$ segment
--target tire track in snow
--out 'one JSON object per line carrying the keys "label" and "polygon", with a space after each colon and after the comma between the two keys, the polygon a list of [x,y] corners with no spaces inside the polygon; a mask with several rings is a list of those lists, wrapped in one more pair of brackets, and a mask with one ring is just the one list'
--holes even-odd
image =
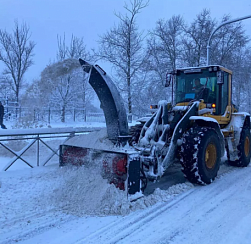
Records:
{"label": "tire track in snow", "polygon": [[78,219],[78,217],[69,215],[64,215],[66,216],[61,215],[57,216],[57,214],[53,208],[52,210],[35,214],[27,216],[21,216],[14,221],[6,222],[4,227],[4,231],[1,231],[0,240],[0,244],[8,244],[15,243],[19,241],[28,239],[33,236],[41,233],[53,227],[56,227],[73,220]]}
{"label": "tire track in snow", "polygon": [[[167,211],[171,206],[166,202],[164,203],[158,203],[148,209],[143,211],[139,210],[139,213],[133,213],[133,219],[130,219],[130,215],[116,221],[97,231],[83,239],[88,241],[84,243],[88,243],[93,240],[92,244],[99,240],[98,237],[102,240],[107,233],[111,233],[103,240],[105,241],[114,239],[113,243],[123,239],[131,235],[131,233],[135,233],[141,227],[152,221],[161,215],[163,211]],[[13,243],[9,240],[14,240],[27,239],[31,236],[41,233],[52,227],[66,223],[78,218],[78,217],[63,215],[63,220],[59,220],[59,218],[54,216],[60,213],[51,208],[51,210],[38,213],[34,213],[27,216],[26,213],[14,218],[10,219],[10,221],[3,221],[2,223],[12,228],[11,236],[6,243]],[[232,167],[225,167],[219,175],[218,178],[221,178],[233,170],[237,170]],[[31,225],[25,228],[20,228],[27,224],[28,219],[32,223],[37,223],[33,226]],[[5,233],[9,232],[10,234],[10,229],[6,227]],[[177,196],[174,201],[176,201],[180,196]],[[184,178],[182,178],[180,182],[184,182]],[[181,196],[185,196],[187,194],[183,193]],[[123,221],[122,225],[121,225],[120,221]],[[82,239],[78,242],[81,243]],[[156,188],[159,186],[156,184]],[[218,179],[217,180],[214,182],[218,182]]]}
{"label": "tire track in snow", "polygon": [[[104,228],[101,229],[82,239],[76,242],[75,244],[90,243],[95,243],[99,242],[104,243],[116,243],[120,240],[125,238],[132,234],[140,228],[143,225],[153,220],[173,206],[178,202],[183,200],[196,189],[190,189],[189,191],[184,193],[177,197],[169,203],[166,202],[158,203],[151,207],[146,211],[138,213],[136,217],[132,218],[131,219],[131,215],[135,215],[135,213],[130,214],[130,215],[125,217],[121,220],[112,223]],[[122,220],[123,222],[121,225]]]}
{"label": "tire track in snow", "polygon": [[[210,185],[201,187],[202,186],[198,186],[178,196],[173,200],[169,203],[163,203],[157,204],[142,213],[132,214],[123,218],[120,223],[115,222],[105,227],[78,241],[76,244],[87,243],[127,243],[126,240],[129,241],[133,237],[136,232],[138,233],[143,230],[144,226],[149,226],[155,222],[163,213],[167,212],[171,212],[171,209],[175,209],[178,204],[183,202],[195,192],[199,191],[202,192],[202,199],[197,203],[203,205],[203,198],[209,200],[214,198],[215,196],[218,197],[217,202],[212,206],[207,206],[206,212],[203,207],[198,210],[202,219],[212,215],[217,209],[217,207],[227,201],[227,199],[233,197],[236,193],[235,187],[230,190],[225,188],[221,186],[226,176],[230,177],[234,173],[243,174],[241,169],[230,167],[226,167],[219,175],[217,180]],[[176,228],[168,237],[171,242],[178,236],[180,232],[184,231],[188,231],[190,230],[183,227],[187,225],[181,225],[180,228]],[[197,210],[187,208],[181,216],[180,216],[178,221],[184,224],[183,221],[188,215],[192,215]],[[236,183],[242,181],[242,177],[240,177],[234,182]],[[160,238],[160,241],[167,240],[165,235],[164,239]],[[224,192],[227,192],[227,194],[220,195]],[[168,219],[170,219],[170,215]],[[155,242],[160,243],[162,242]]]}

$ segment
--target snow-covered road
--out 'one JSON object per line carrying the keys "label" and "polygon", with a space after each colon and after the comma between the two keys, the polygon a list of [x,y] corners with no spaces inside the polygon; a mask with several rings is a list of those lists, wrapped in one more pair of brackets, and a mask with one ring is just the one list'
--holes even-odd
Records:
{"label": "snow-covered road", "polygon": [[143,211],[139,211],[121,219],[113,221],[104,228],[100,229],[78,241],[77,243],[156,243],[189,243],[193,244],[198,243],[251,243],[251,237],[250,227],[251,219],[251,167],[243,169],[237,169],[229,173],[212,184],[204,187],[197,186],[190,190],[180,195],[168,203],[159,203]]}
{"label": "snow-covered road", "polygon": [[[57,165],[52,166],[0,173],[1,186],[0,191],[0,243],[48,243],[53,244],[76,243],[80,244],[91,243],[201,243],[251,243],[250,225],[251,221],[251,167],[243,168],[235,168],[223,165],[220,175],[210,186],[192,186],[188,183],[177,184],[166,190],[159,190],[133,203],[123,202],[119,194],[115,189],[98,178],[98,182],[94,182],[92,177],[83,180],[83,174],[76,171],[70,173],[63,169],[59,170]],[[87,188],[87,181],[95,186]],[[74,198],[80,198],[80,200],[70,201]],[[97,193],[100,198],[95,200]],[[131,210],[125,212],[125,207]],[[99,210],[93,211],[94,207]],[[106,208],[102,207],[106,203]],[[108,211],[107,208],[114,209]]]}

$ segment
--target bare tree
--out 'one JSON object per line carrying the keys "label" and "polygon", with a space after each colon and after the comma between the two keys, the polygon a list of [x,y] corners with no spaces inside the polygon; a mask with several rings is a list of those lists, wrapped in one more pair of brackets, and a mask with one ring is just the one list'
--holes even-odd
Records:
{"label": "bare tree", "polygon": [[11,81],[8,77],[4,76],[2,77],[0,77],[0,98],[3,99],[3,98],[6,99],[12,97],[12,98],[14,97],[14,93],[12,89],[11,88]]}
{"label": "bare tree", "polygon": [[136,79],[137,74],[140,70],[143,64],[146,59],[146,53],[143,49],[143,41],[144,37],[142,32],[140,33],[136,24],[136,17],[148,4],[148,0],[146,3],[142,0],[131,0],[129,5],[125,3],[124,7],[128,14],[123,15],[119,13],[120,14],[115,14],[119,20],[119,24],[110,29],[107,33],[101,36],[99,43],[100,45],[99,52],[95,54],[100,58],[110,62],[113,66],[116,72],[117,77],[120,82],[119,87],[125,93],[127,97],[128,108],[128,112],[132,114],[132,83],[134,79]]}
{"label": "bare tree", "polygon": [[146,81],[144,81],[144,87],[140,88],[143,92],[134,97],[137,101],[137,108],[136,108],[138,115],[142,111],[146,111],[151,104],[157,104],[159,100],[167,99],[166,100],[171,99],[171,88],[165,88],[164,86],[166,79],[166,75],[167,71],[174,70],[178,64],[182,63],[182,57],[181,53],[182,47],[182,43],[183,27],[184,21],[181,16],[172,16],[171,18],[166,20],[162,19],[158,20],[154,29],[150,31],[149,37],[147,41],[147,45],[148,59],[144,63],[144,71],[146,75]]}
{"label": "bare tree", "polygon": [[183,39],[184,51],[184,57],[187,62],[188,67],[189,66],[197,66],[204,65],[206,62],[206,52],[207,42],[212,32],[214,27],[215,27],[216,21],[212,19],[210,15],[210,11],[206,9],[203,9],[203,11],[197,15],[195,20],[191,23],[189,27],[184,27],[185,34]]}
{"label": "bare tree", "polygon": [[63,37],[62,37],[58,35],[57,36],[58,51],[57,52],[57,59],[58,61],[62,61],[66,59],[68,55],[68,49],[65,42],[65,33]]}
{"label": "bare tree", "polygon": [[176,69],[176,65],[178,60],[181,56],[181,44],[182,46],[181,38],[183,33],[183,29],[184,21],[182,17],[178,15],[179,16],[172,16],[168,21],[161,20],[157,21],[155,29],[152,32],[152,38],[148,41],[149,49],[151,56],[155,56],[156,54],[165,61],[166,68],[168,67],[173,70]]}
{"label": "bare tree", "polygon": [[11,34],[4,30],[0,30],[0,61],[4,62],[5,68],[3,71],[3,75],[10,77],[12,81],[12,88],[15,93],[17,104],[19,101],[19,96],[21,87],[22,89],[24,75],[28,69],[33,63],[32,56],[33,58],[33,50],[36,44],[32,41],[29,41],[31,34],[28,26],[24,23],[20,26],[16,20],[15,27],[12,34]]}
{"label": "bare tree", "polygon": [[233,69],[232,85],[233,91],[233,99],[232,99],[235,105],[242,111],[250,112],[251,110],[251,98],[250,100],[251,94],[250,84],[251,82],[251,66],[249,61],[251,57],[250,47],[245,46],[240,48],[235,52],[231,58],[235,60],[235,61],[231,66],[232,71]]}
{"label": "bare tree", "polygon": [[[226,66],[233,69],[236,63],[235,58],[235,53],[237,52],[244,47],[245,47],[249,40],[246,34],[245,35],[245,31],[241,22],[237,22],[239,23],[234,23],[226,25],[222,27],[217,31],[212,40],[211,51],[211,59],[213,63],[215,63]],[[221,23],[225,22],[231,19],[231,16],[227,15],[226,15],[222,17]]]}
{"label": "bare tree", "polygon": [[90,61],[92,60],[92,58],[89,52],[87,51],[86,46],[84,42],[84,39],[82,38],[77,37],[72,34],[71,38],[70,43],[69,45],[66,44],[65,35],[62,37],[58,35],[57,36],[58,49],[57,53],[57,57],[58,61],[62,61],[69,58],[73,58],[77,59],[81,57],[82,59]]}
{"label": "bare tree", "polygon": [[[75,37],[77,36],[72,35],[71,40],[69,45],[67,45],[65,39],[65,35],[62,37],[58,35],[57,38],[58,44],[58,48],[57,57],[59,61],[63,61],[67,59],[77,59],[80,57],[85,60],[91,61],[94,59],[93,58],[87,50],[83,38]],[[78,98],[81,103],[81,104],[84,109],[84,116],[86,119],[86,115],[87,105],[93,97],[94,95],[93,89],[91,87],[88,82],[88,75],[84,72],[82,72],[82,82],[80,88],[79,86]],[[81,91],[81,95],[79,95],[80,93]]]}

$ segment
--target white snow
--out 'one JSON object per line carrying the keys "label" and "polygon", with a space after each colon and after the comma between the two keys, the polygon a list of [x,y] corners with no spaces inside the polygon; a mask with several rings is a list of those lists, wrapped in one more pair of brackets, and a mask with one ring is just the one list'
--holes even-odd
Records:
{"label": "white snow", "polygon": [[213,118],[209,117],[201,116],[192,116],[188,118],[190,119],[188,120],[203,120],[209,122],[213,122],[218,124],[217,120]]}
{"label": "white snow", "polygon": [[[58,167],[58,161],[56,157],[48,166],[31,168],[18,169],[10,171],[0,171],[0,244],[7,244],[16,243],[43,244],[100,243],[104,244],[117,243],[180,243],[192,244],[201,243],[205,244],[214,243],[234,244],[238,243],[247,244],[251,242],[250,224],[251,220],[251,167],[237,168],[222,164],[218,177],[212,184],[205,186],[195,186],[184,180],[182,175],[178,176],[180,169],[176,172],[171,171],[165,182],[177,181],[165,189],[163,184],[156,183],[155,191],[132,202],[126,197],[126,193],[117,189],[112,185],[108,184],[99,174],[100,165],[93,164],[81,167]],[[90,145],[102,142],[102,131],[89,141]],[[8,159],[8,155],[1,155],[0,164]],[[76,143],[88,143],[81,142],[76,139]],[[103,142],[107,143],[105,136]],[[97,140],[98,136],[101,141]]]}
{"label": "white snow", "polygon": [[212,114],[213,113],[213,109],[205,108],[203,109],[202,109],[198,111],[198,115],[202,115],[203,114],[208,113]]}
{"label": "white snow", "polygon": [[102,128],[101,130],[90,133],[87,135],[82,135],[76,136],[70,139],[64,144],[69,145],[75,146],[92,148],[104,150],[111,150],[114,148],[114,144],[109,140],[107,136],[107,132],[106,128]]}
{"label": "white snow", "polygon": [[188,107],[189,106],[176,106],[172,108],[174,112],[175,111],[186,111]]}

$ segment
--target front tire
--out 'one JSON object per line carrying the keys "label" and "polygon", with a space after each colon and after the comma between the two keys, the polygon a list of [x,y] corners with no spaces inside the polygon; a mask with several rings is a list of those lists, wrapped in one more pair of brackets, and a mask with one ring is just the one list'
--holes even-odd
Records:
{"label": "front tire", "polygon": [[221,152],[220,140],[216,132],[213,128],[205,127],[193,127],[188,132],[183,135],[183,142],[181,146],[180,155],[180,160],[183,167],[183,172],[185,176],[190,182],[200,184],[210,184],[214,180],[217,175],[220,166]]}

